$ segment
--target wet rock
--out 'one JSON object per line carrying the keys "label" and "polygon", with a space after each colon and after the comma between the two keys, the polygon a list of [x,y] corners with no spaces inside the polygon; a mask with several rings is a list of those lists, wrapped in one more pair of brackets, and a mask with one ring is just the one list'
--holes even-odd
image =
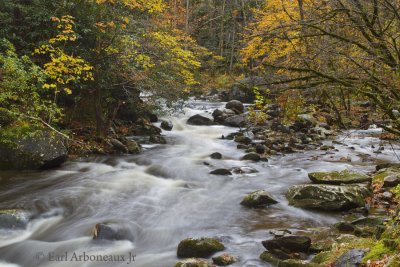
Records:
{"label": "wet rock", "polygon": [[207,262],[206,260],[194,258],[190,258],[181,261],[175,264],[174,267],[215,267],[215,266]]}
{"label": "wet rock", "polygon": [[320,147],[320,150],[324,150],[324,151],[336,149],[334,148],[336,147],[328,145],[324,145]]}
{"label": "wet rock", "polygon": [[309,185],[300,185],[292,186],[287,193],[287,197],[289,201],[289,204],[297,207],[330,211],[342,211],[365,206],[365,202],[364,198],[370,195],[371,193],[367,188],[354,185],[345,185],[341,186],[331,185],[323,185],[311,184]]}
{"label": "wet rock", "polygon": [[10,140],[10,142],[6,142],[0,143],[0,170],[29,170],[46,169],[58,167],[66,161],[68,157],[68,152],[64,143],[65,139],[61,136],[57,134],[44,131],[21,139]]}
{"label": "wet rock", "polygon": [[259,172],[255,169],[251,167],[245,166],[241,166],[243,167],[235,167],[231,169],[232,172],[238,174],[247,174],[255,173]]}
{"label": "wet rock", "polygon": [[227,266],[232,264],[238,261],[238,257],[233,256],[228,254],[223,254],[212,258],[214,264],[215,264],[219,266]]}
{"label": "wet rock", "polygon": [[308,261],[297,259],[282,259],[278,257],[274,254],[270,252],[266,251],[260,255],[260,259],[265,262],[267,262],[274,266],[285,267],[321,267],[320,265],[308,262]]}
{"label": "wet rock", "polygon": [[334,226],[338,231],[346,233],[354,233],[356,229],[356,227],[350,223],[344,222],[338,222],[340,223],[336,223]]}
{"label": "wet rock", "polygon": [[395,168],[393,169],[400,168],[400,163],[380,163],[382,164],[378,164],[376,167],[376,171],[378,171],[382,169]]}
{"label": "wet rock", "polygon": [[205,237],[201,238],[188,238],[181,241],[178,246],[177,253],[178,258],[184,258],[201,257],[205,258],[209,257],[217,252],[225,249],[225,246],[218,240],[214,238],[208,238]]}
{"label": "wet rock", "polygon": [[223,125],[233,127],[244,127],[249,123],[248,118],[246,113],[238,115],[237,115],[226,118],[226,119],[223,124]]}
{"label": "wet rock", "polygon": [[110,139],[110,143],[114,149],[120,152],[124,153],[128,153],[128,149],[123,143],[116,139]]}
{"label": "wet rock", "polygon": [[317,122],[315,118],[310,114],[299,114],[295,122],[291,127],[296,131],[299,131],[311,128],[316,126],[317,124]]}
{"label": "wet rock", "polygon": [[366,253],[365,250],[359,249],[352,249],[343,254],[333,265],[333,267],[357,267],[361,266],[362,259]]}
{"label": "wet rock", "polygon": [[202,116],[198,114],[196,114],[188,119],[187,124],[192,125],[196,125],[200,126],[205,125],[211,125],[213,124],[212,120],[206,117]]}
{"label": "wet rock", "polygon": [[240,204],[247,207],[254,208],[260,208],[268,206],[274,204],[278,203],[269,193],[263,190],[258,190],[256,191],[251,193],[245,197],[243,199]]}
{"label": "wet rock", "polygon": [[236,136],[234,140],[234,141],[238,143],[247,144],[247,145],[252,143],[252,141],[249,137],[243,136]]}
{"label": "wet rock", "polygon": [[256,153],[260,154],[264,154],[266,151],[266,147],[264,145],[258,144],[257,144],[255,148],[256,148]]}
{"label": "wet rock", "polygon": [[129,133],[130,135],[141,136],[156,135],[160,135],[162,131],[161,130],[161,129],[151,124],[149,124],[145,122],[139,122],[139,124],[135,125],[129,129]]}
{"label": "wet rock", "polygon": [[366,175],[359,173],[346,170],[342,170],[344,171],[324,172],[313,172],[308,174],[308,176],[312,182],[319,184],[334,184],[332,185],[349,184],[356,183],[371,182],[372,178]]}
{"label": "wet rock", "polygon": [[263,245],[267,250],[272,251],[277,250],[281,250],[288,253],[297,252],[308,252],[311,245],[311,240],[309,237],[303,236],[282,236],[284,237],[280,237],[270,240],[261,241]]}
{"label": "wet rock", "polygon": [[357,219],[351,222],[352,225],[363,226],[370,226],[374,227],[375,226],[382,225],[384,224],[384,220],[382,218],[376,217],[363,217],[358,219]]}
{"label": "wet rock", "polygon": [[213,171],[210,172],[210,174],[215,175],[232,175],[231,171],[227,169],[221,168],[222,169],[217,169]]}
{"label": "wet rock", "polygon": [[167,121],[163,120],[161,123],[161,127],[163,130],[170,131],[173,129],[173,125],[171,121]]}
{"label": "wet rock", "polygon": [[240,114],[243,113],[244,109],[244,107],[243,103],[237,100],[232,100],[228,102],[225,107],[226,109],[230,109],[234,111],[236,114]]}
{"label": "wet rock", "polygon": [[383,192],[381,196],[383,198],[381,199],[390,200],[393,198],[393,194],[390,192],[387,191]]}
{"label": "wet rock", "polygon": [[248,145],[242,144],[238,144],[237,147],[237,149],[246,149],[246,150],[250,147]]}
{"label": "wet rock", "polygon": [[222,154],[218,152],[214,152],[216,153],[213,153],[209,156],[213,159],[222,159]]}
{"label": "wet rock", "polygon": [[275,238],[281,237],[292,234],[292,232],[286,229],[281,229],[283,230],[270,230],[269,233],[273,235],[274,235]]}
{"label": "wet rock", "polygon": [[157,144],[166,144],[167,142],[165,138],[159,135],[151,135],[149,139],[149,142]]}
{"label": "wet rock", "polygon": [[256,153],[249,153],[245,155],[240,159],[244,161],[244,160],[255,161],[260,161],[261,159],[260,155]]}
{"label": "wet rock", "polygon": [[112,240],[110,241],[119,240],[126,240],[133,241],[134,238],[132,233],[129,228],[127,226],[114,223],[100,223],[95,226],[93,237],[93,240]]}
{"label": "wet rock", "polygon": [[3,209],[5,210],[0,210],[0,229],[22,229],[26,228],[27,225],[29,220],[30,215],[27,211],[19,209]]}
{"label": "wet rock", "polygon": [[126,147],[128,151],[128,153],[133,154],[137,154],[141,152],[141,150],[140,146],[136,141],[127,139],[124,142]]}
{"label": "wet rock", "polygon": [[390,175],[384,178],[384,182],[383,186],[386,187],[392,187],[396,186],[400,184],[400,175],[398,174],[393,174],[391,175]]}

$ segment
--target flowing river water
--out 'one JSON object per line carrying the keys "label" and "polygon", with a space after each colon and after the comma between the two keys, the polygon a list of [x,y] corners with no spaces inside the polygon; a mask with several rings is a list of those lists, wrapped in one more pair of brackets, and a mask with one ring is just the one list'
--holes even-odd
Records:
{"label": "flowing river water", "polygon": [[[172,132],[164,132],[168,145],[146,145],[141,155],[121,156],[105,156],[68,162],[59,169],[39,172],[0,172],[0,208],[24,208],[36,215],[25,231],[0,231],[0,266],[114,266],[171,267],[177,262],[176,249],[181,239],[189,237],[217,237],[222,239],[228,253],[239,256],[241,261],[231,266],[270,266],[258,260],[260,253],[264,250],[260,242],[273,237],[269,230],[288,229],[294,233],[320,227],[329,227],[342,218],[340,213],[325,213],[303,210],[289,206],[285,197],[286,190],[292,185],[308,183],[307,172],[320,171],[350,169],[366,172],[374,170],[374,161],[377,157],[395,162],[396,156],[389,146],[379,154],[374,153],[379,149],[379,140],[360,131],[343,134],[337,138],[345,144],[335,146],[340,150],[333,154],[318,150],[271,157],[268,162],[251,163],[238,160],[245,152],[237,149],[234,141],[220,139],[221,135],[226,135],[238,129],[221,126],[192,126],[186,124],[187,117],[199,113],[209,115],[213,109],[222,107],[223,103],[193,101],[185,109],[185,114],[179,114],[169,118],[174,124]],[[130,228],[135,241],[120,241],[101,243],[93,241],[91,231],[96,224],[103,222],[116,222]],[[248,209],[238,204],[245,195],[258,189],[264,189],[272,194],[280,203],[263,210]],[[71,260],[72,255],[127,255],[131,252],[136,255],[134,262],[122,261],[108,262]],[[258,173],[227,176],[209,175],[210,170],[231,167],[249,166],[258,169]],[[209,154],[220,151],[225,157],[221,160],[210,159]],[[352,162],[343,162],[338,159],[345,157],[351,158]],[[55,262],[56,255],[67,255],[68,259],[61,258]]]}

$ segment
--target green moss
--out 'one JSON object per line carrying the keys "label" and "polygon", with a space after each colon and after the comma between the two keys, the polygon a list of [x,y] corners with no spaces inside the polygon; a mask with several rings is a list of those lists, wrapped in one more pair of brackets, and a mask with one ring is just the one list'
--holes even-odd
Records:
{"label": "green moss", "polygon": [[369,260],[377,260],[382,259],[382,256],[385,255],[389,255],[393,254],[396,250],[395,248],[388,246],[387,247],[384,243],[384,241],[378,241],[377,243],[372,246],[370,251],[365,255],[363,259],[363,263],[365,263]]}
{"label": "green moss", "polygon": [[385,178],[385,177],[389,176],[393,174],[398,174],[400,173],[400,169],[398,168],[393,167],[389,167],[389,168],[382,169],[377,172],[373,177],[373,182],[383,182]]}
{"label": "green moss", "polygon": [[327,262],[329,259],[331,252],[329,251],[325,251],[327,252],[321,252],[315,255],[315,257],[310,261],[313,263],[321,264]]}
{"label": "green moss", "polygon": [[313,172],[308,174],[310,180],[314,182],[315,183],[333,184],[352,183],[357,183],[362,182],[371,181],[371,177],[361,173],[354,172],[347,170],[342,170],[344,171],[322,172]]}

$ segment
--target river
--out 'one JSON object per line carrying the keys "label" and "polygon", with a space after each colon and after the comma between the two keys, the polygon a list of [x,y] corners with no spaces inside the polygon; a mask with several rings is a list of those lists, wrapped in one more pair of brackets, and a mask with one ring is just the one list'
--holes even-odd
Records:
{"label": "river", "polygon": [[[129,156],[102,156],[68,162],[59,169],[39,172],[0,172],[0,208],[20,207],[29,210],[36,216],[24,231],[0,231],[0,266],[114,266],[171,267],[177,262],[176,249],[181,239],[189,237],[217,237],[222,239],[228,253],[240,256],[240,262],[231,266],[270,266],[258,260],[260,253],[264,250],[260,242],[273,237],[269,230],[286,228],[295,233],[322,227],[329,227],[341,218],[341,214],[308,211],[289,206],[284,195],[290,185],[308,183],[307,173],[311,171],[341,170],[347,168],[364,172],[373,171],[376,158],[395,161],[396,157],[389,145],[379,154],[374,153],[379,149],[379,140],[361,131],[347,132],[337,137],[344,145],[334,145],[340,150],[333,154],[318,150],[270,157],[268,162],[255,163],[239,161],[245,152],[237,149],[234,141],[220,139],[221,135],[227,135],[237,129],[221,126],[192,126],[185,123],[189,115],[209,113],[224,104],[195,101],[186,106],[184,114],[178,114],[169,118],[175,124],[172,132],[164,132],[168,145],[145,145],[143,153]],[[106,243],[93,242],[91,230],[97,223],[110,221],[126,225],[132,232],[135,241],[118,241]],[[247,209],[239,204],[245,195],[258,189],[266,189],[280,202],[264,210]],[[81,261],[72,259],[72,255],[129,255],[130,251],[136,256],[134,262],[121,261],[107,262],[85,260]],[[235,174],[231,176],[217,176],[208,174],[211,170],[245,165],[258,169],[258,174]],[[209,154],[220,151],[225,157],[221,160],[210,159]],[[68,259],[55,261],[57,255],[67,255]],[[338,161],[344,157],[351,158],[352,162]]]}

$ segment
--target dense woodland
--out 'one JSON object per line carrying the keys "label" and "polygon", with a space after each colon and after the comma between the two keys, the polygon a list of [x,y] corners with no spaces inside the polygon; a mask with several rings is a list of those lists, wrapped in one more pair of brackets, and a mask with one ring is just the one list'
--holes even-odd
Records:
{"label": "dense woodland", "polygon": [[[305,103],[300,98],[312,94],[314,102],[328,106],[340,126],[346,127],[352,109],[358,101],[369,100],[388,123],[384,125],[388,131],[398,134],[400,129],[398,118],[399,59],[400,55],[398,30],[400,25],[399,3],[395,1],[266,1],[257,0],[214,1],[208,0],[188,1],[124,1],[109,0],[83,1],[45,1],[37,0],[5,1],[0,2],[1,44],[1,99],[2,125],[19,124],[47,124],[66,130],[74,123],[84,123],[93,127],[99,136],[106,136],[113,120],[128,116],[132,119],[146,117],[144,110],[154,110],[158,108],[159,99],[173,103],[199,90],[227,88],[236,81],[249,76],[262,76],[265,82],[248,90],[263,88],[261,93],[266,101],[271,94],[285,107],[293,107],[295,113]],[[140,94],[148,96],[145,102],[140,99]]]}

